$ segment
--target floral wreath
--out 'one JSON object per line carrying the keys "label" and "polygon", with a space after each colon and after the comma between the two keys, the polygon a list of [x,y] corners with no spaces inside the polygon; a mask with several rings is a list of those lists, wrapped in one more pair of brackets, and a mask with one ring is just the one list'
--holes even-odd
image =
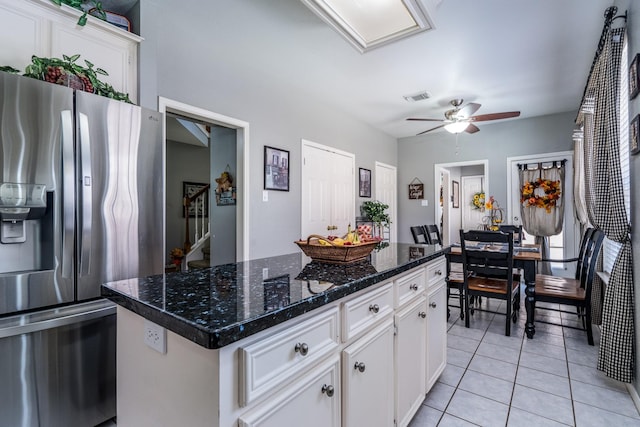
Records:
{"label": "floral wreath", "polygon": [[[547,213],[551,213],[551,208],[555,207],[561,195],[560,180],[555,181],[539,178],[533,182],[525,182],[521,190],[521,202],[530,207],[545,208]],[[535,193],[536,188],[541,188],[544,192],[544,196]]]}
{"label": "floral wreath", "polygon": [[473,195],[473,197],[471,203],[473,207],[473,209],[479,210],[483,210],[485,207],[485,197],[486,197],[484,192],[478,192]]}

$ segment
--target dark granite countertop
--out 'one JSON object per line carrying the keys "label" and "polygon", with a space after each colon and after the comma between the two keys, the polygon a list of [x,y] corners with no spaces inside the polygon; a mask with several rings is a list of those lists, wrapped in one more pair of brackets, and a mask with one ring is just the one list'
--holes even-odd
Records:
{"label": "dark granite countertop", "polygon": [[345,265],[324,264],[311,261],[300,252],[179,273],[171,273],[108,283],[101,286],[103,296],[151,321],[168,329],[206,348],[219,348],[288,320],[421,265],[443,254],[443,248],[438,245],[391,244],[386,247],[372,252],[368,259]]}

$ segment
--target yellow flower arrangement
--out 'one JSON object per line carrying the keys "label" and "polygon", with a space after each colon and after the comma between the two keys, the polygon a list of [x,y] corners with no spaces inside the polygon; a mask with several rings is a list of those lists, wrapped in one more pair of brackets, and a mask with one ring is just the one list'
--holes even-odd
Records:
{"label": "yellow flower arrangement", "polygon": [[178,247],[174,247],[170,252],[170,255],[172,259],[181,259],[184,257],[184,253],[182,249]]}
{"label": "yellow flower arrangement", "polygon": [[[555,181],[538,178],[538,179],[532,182],[525,182],[521,190],[521,197],[520,201],[527,206],[541,208],[545,209],[547,213],[551,213],[551,209],[556,206],[561,194],[560,180]],[[540,188],[544,191],[544,195],[536,194],[536,188]]]}
{"label": "yellow flower arrangement", "polygon": [[472,204],[473,208],[478,210],[482,210],[484,209],[485,201],[485,193],[483,192],[478,192],[473,195]]}

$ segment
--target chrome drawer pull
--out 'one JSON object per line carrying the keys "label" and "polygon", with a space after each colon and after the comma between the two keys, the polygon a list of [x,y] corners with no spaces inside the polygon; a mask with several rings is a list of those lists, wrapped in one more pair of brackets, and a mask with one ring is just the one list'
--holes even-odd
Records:
{"label": "chrome drawer pull", "polygon": [[418,316],[424,319],[425,317],[426,319],[426,313],[424,312],[420,312],[419,311]]}
{"label": "chrome drawer pull", "polygon": [[429,304],[431,306],[429,307],[436,308],[437,306],[436,302],[432,302]]}
{"label": "chrome drawer pull", "polygon": [[378,313],[380,308],[378,304],[373,304],[369,306],[369,310],[374,313]]}
{"label": "chrome drawer pull", "polygon": [[297,343],[294,348],[294,351],[299,353],[303,356],[306,356],[308,353],[309,348],[307,344],[305,343]]}
{"label": "chrome drawer pull", "polygon": [[411,290],[417,291],[418,289],[418,285],[416,284],[411,284],[410,287]]}
{"label": "chrome drawer pull", "polygon": [[334,387],[331,385],[325,385],[324,384],[321,390],[323,394],[324,392],[328,397],[332,397],[334,394]]}
{"label": "chrome drawer pull", "polygon": [[366,367],[365,366],[364,362],[355,362],[354,369],[358,370],[360,372],[364,372]]}
{"label": "chrome drawer pull", "polygon": [[435,270],[435,274],[441,276],[443,274],[441,270],[437,270],[436,272]]}

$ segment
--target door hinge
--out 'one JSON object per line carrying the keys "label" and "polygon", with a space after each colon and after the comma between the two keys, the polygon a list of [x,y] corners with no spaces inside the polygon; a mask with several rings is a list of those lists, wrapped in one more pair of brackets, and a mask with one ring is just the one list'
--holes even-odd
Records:
{"label": "door hinge", "polygon": [[395,323],[393,326],[394,332],[394,336],[397,336],[398,330],[397,326]]}

